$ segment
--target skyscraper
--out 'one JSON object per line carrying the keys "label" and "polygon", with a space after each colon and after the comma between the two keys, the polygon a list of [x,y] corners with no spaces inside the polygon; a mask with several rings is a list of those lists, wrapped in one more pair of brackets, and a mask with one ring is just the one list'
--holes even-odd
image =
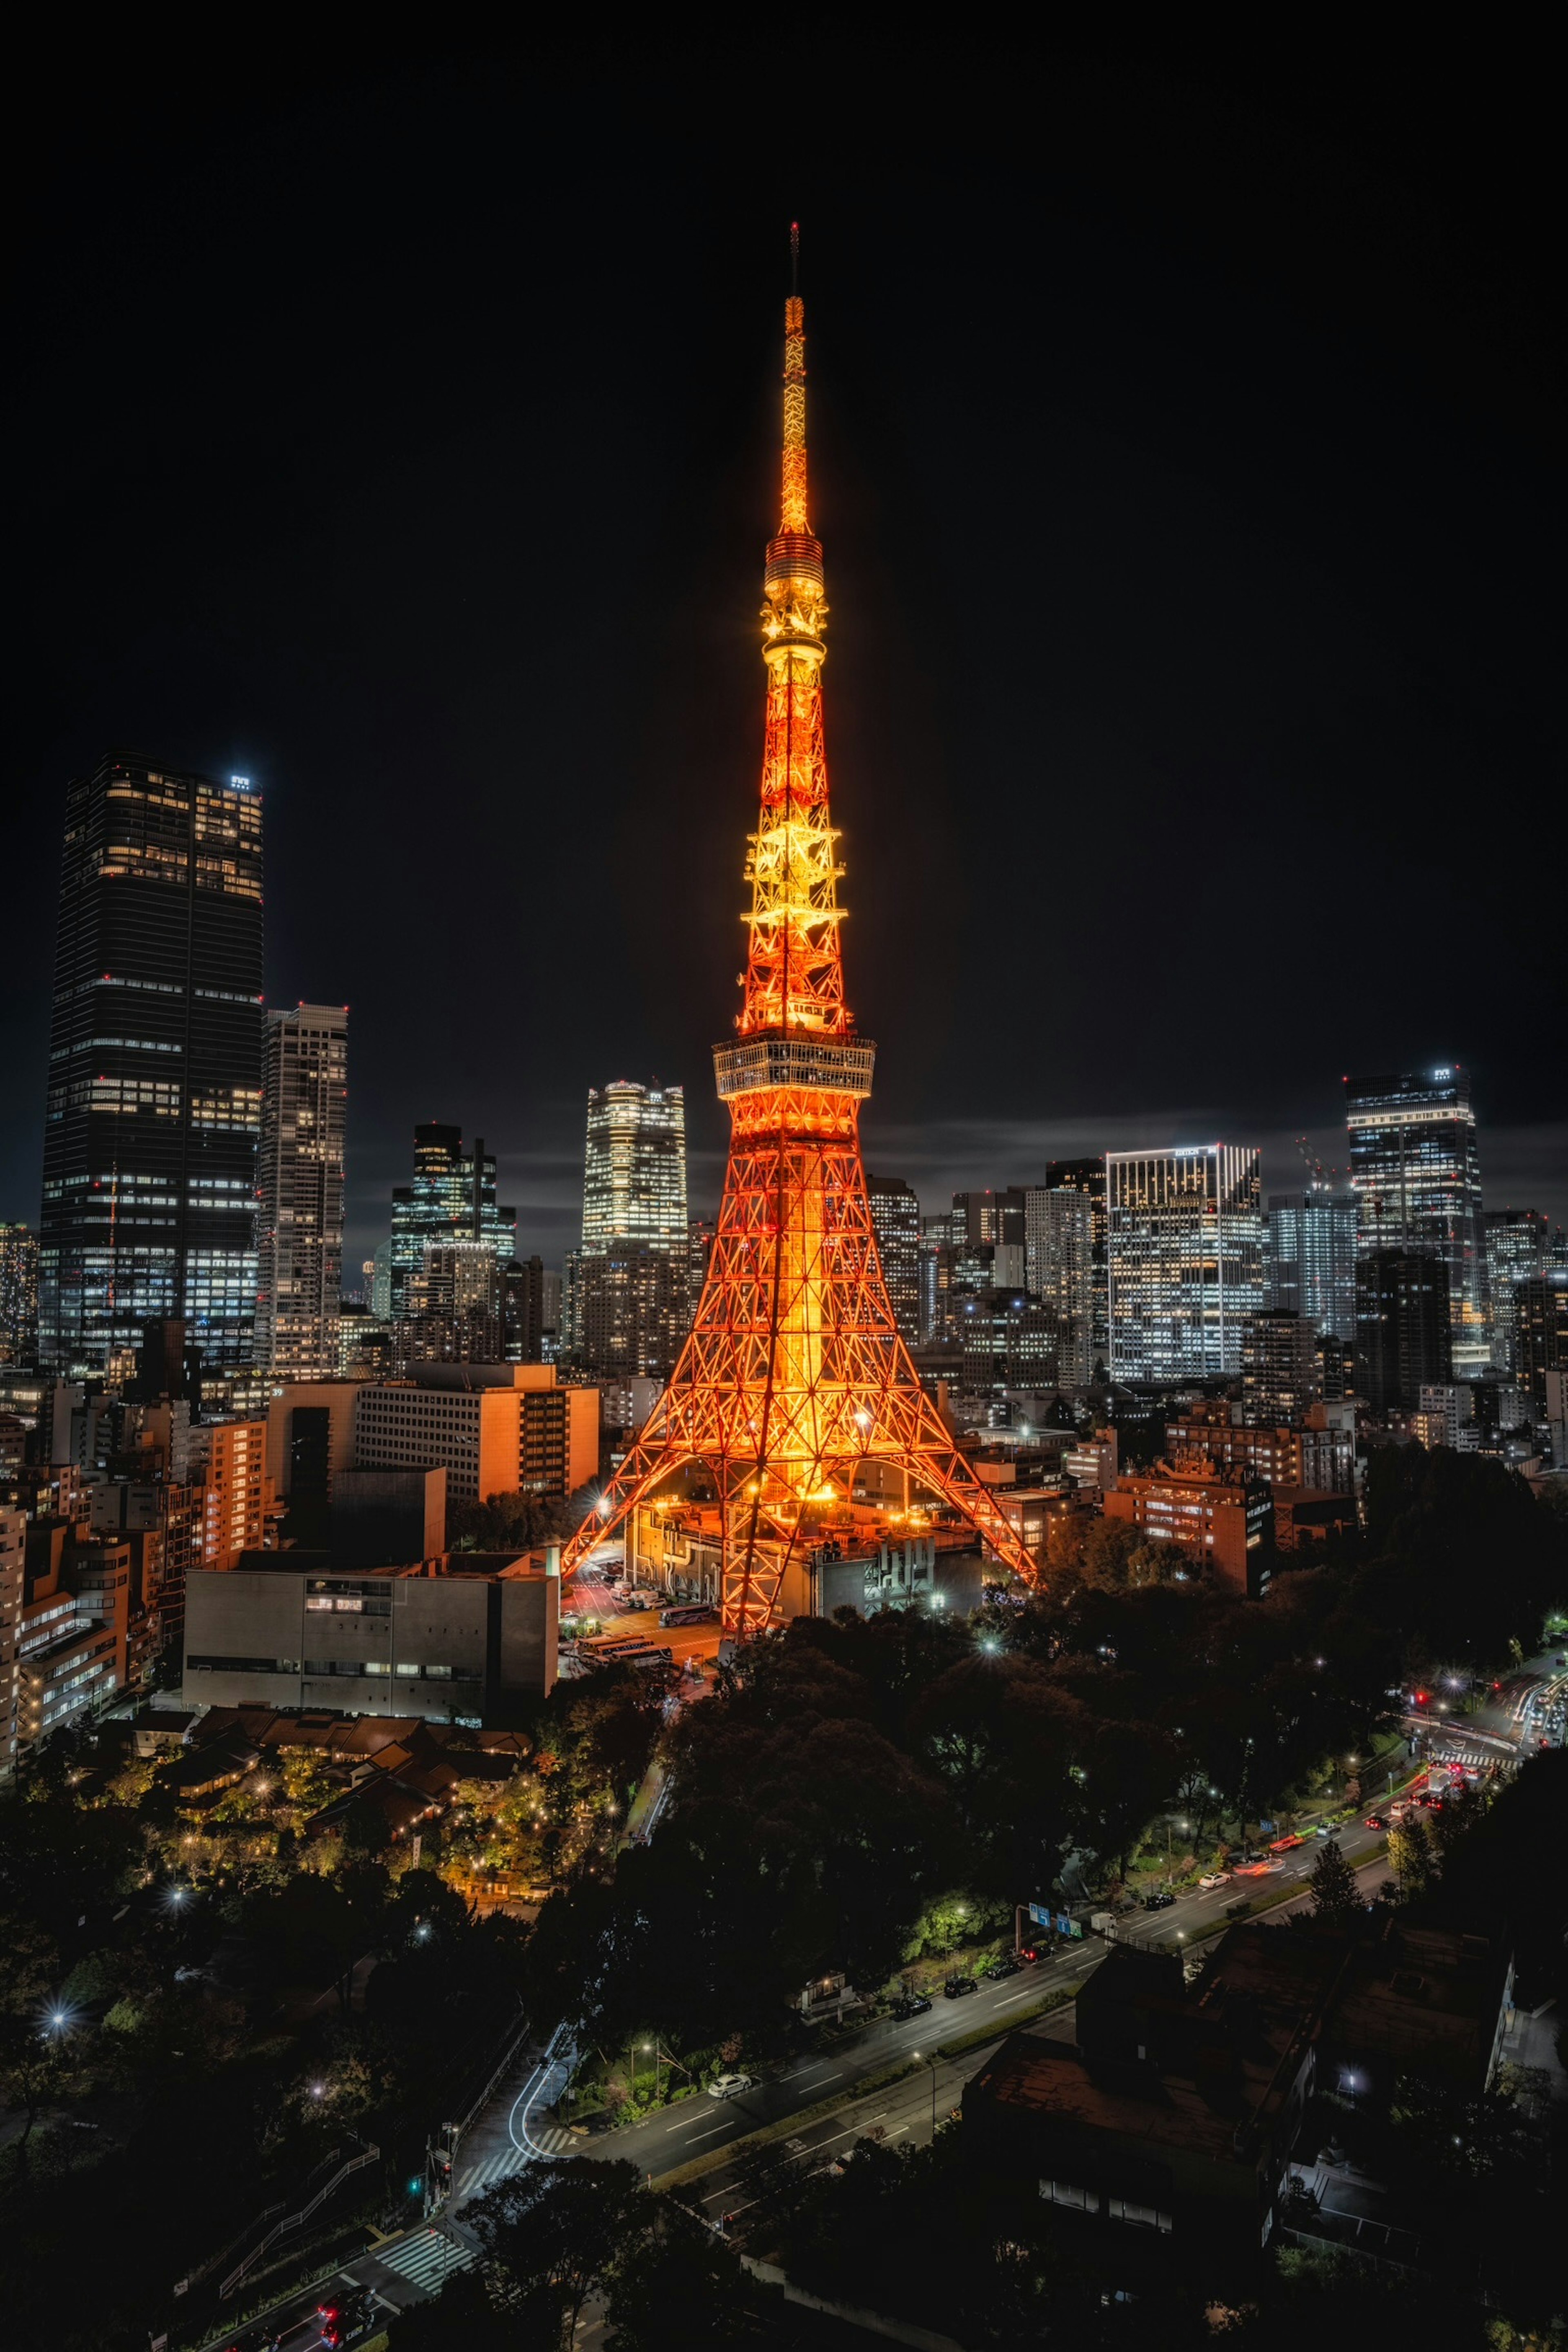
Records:
{"label": "skyscraper", "polygon": [[668,1376],[689,1319],[688,1280],[689,1236],[687,1201],[683,1088],[619,1081],[588,1093],[582,1247],[567,1258],[565,1307],[567,1356],[577,1367],[605,1380]]}
{"label": "skyscraper", "polygon": [[271,1011],[266,1017],[260,1166],[260,1256],[256,1361],[284,1380],[309,1381],[336,1374],[342,1260],[346,1097],[347,1008],[300,1004],[292,1011]]}
{"label": "skyscraper", "polygon": [[1359,1202],[1358,1250],[1363,1255],[1376,1251],[1428,1252],[1441,1258],[1447,1271],[1453,1330],[1453,1378],[1475,1378],[1490,1361],[1488,1271],[1475,1124],[1468,1074],[1454,1064],[1426,1072],[1345,1078],[1352,1182]]}
{"label": "skyscraper", "polygon": [[868,1175],[867,1182],[871,1215],[889,1299],[900,1335],[910,1345],[918,1344],[921,1335],[921,1212],[917,1195],[905,1181]]}
{"label": "skyscraper", "polygon": [[1269,1310],[1299,1314],[1317,1335],[1352,1340],[1355,1328],[1355,1276],[1358,1229],[1358,1195],[1353,1192],[1316,1183],[1300,1191],[1271,1193],[1268,1200],[1266,1245],[1266,1294]]}
{"label": "skyscraper", "polygon": [[39,1357],[54,1371],[102,1369],[113,1350],[133,1346],[149,1319],[179,1318],[209,1368],[251,1361],[257,1281],[256,1194],[262,1064],[262,805],[245,778],[226,782],[110,752],[68,788],[46,1120],[39,1252]]}
{"label": "skyscraper", "polygon": [[687,1185],[683,1088],[618,1081],[588,1094],[582,1249],[592,1253],[616,1244],[644,1244],[669,1254],[685,1250],[688,1234]]}
{"label": "skyscraper", "polygon": [[1498,1370],[1511,1373],[1517,1370],[1517,1323],[1515,1288],[1519,1283],[1545,1275],[1552,1265],[1552,1230],[1549,1219],[1538,1211],[1506,1209],[1486,1212],[1484,1219],[1494,1348],[1493,1360]]}
{"label": "skyscraper", "polygon": [[1515,1286],[1514,1304],[1515,1374],[1520,1385],[1529,1391],[1538,1411],[1544,1415],[1548,1405],[1547,1374],[1568,1370],[1568,1268],[1554,1265],[1541,1275],[1528,1276]]}
{"label": "skyscraper", "polygon": [[1083,1193],[1089,1202],[1091,1223],[1091,1352],[1095,1365],[1110,1365],[1109,1258],[1106,1164],[1103,1157],[1047,1161],[1046,1171],[1047,1190],[1068,1188]]}
{"label": "skyscraper", "polygon": [[1244,1319],[1262,1307],[1262,1223],[1258,1151],[1219,1144],[1142,1152],[1111,1152],[1106,1158],[1111,1371],[1121,1381],[1163,1382],[1239,1372]]}
{"label": "skyscraper", "polygon": [[411,1286],[424,1273],[426,1244],[472,1240],[488,1242],[500,1265],[508,1265],[515,1255],[516,1211],[498,1204],[496,1159],[485,1151],[483,1138],[477,1138],[471,1153],[465,1150],[459,1127],[430,1122],[415,1127],[415,1173],[413,1184],[394,1191],[388,1289],[390,1313],[398,1319],[417,1311]]}
{"label": "skyscraper", "polygon": [[1390,1249],[1365,1253],[1358,1262],[1357,1351],[1360,1389],[1378,1412],[1416,1409],[1423,1388],[1447,1382],[1452,1378],[1452,1328],[1447,1268],[1436,1253]]}
{"label": "skyscraper", "polygon": [[1059,1387],[1071,1393],[1087,1388],[1092,1381],[1096,1359],[1094,1344],[1095,1285],[1093,1254],[1093,1203],[1088,1192],[1071,1186],[1026,1188],[1024,1196],[1026,1287],[1054,1314],[1058,1337],[1056,1375]]}
{"label": "skyscraper", "polygon": [[31,1363],[36,1353],[37,1334],[37,1234],[22,1223],[0,1222],[0,1362]]}

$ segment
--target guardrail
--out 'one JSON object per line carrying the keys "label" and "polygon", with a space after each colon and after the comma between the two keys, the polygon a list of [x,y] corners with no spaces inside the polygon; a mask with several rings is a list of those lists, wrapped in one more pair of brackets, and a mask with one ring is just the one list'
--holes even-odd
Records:
{"label": "guardrail", "polygon": [[360,2154],[345,2160],[314,2195],[297,2212],[275,2222],[238,2265],[220,2284],[217,2291],[220,2301],[235,2293],[257,2261],[285,2233],[299,2228],[330,2198],[347,2177],[380,2158],[379,2147],[370,2143]]}

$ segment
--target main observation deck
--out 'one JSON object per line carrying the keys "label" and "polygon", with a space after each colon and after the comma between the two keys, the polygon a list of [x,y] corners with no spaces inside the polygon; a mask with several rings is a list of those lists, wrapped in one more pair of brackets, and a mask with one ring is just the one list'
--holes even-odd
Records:
{"label": "main observation deck", "polygon": [[793,1033],[766,1032],[713,1047],[718,1096],[721,1100],[778,1088],[826,1092],[863,1099],[870,1096],[876,1046],[868,1040],[843,1041]]}

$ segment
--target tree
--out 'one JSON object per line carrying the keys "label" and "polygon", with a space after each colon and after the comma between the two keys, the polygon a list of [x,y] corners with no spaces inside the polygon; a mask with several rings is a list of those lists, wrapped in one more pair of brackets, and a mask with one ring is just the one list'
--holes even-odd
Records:
{"label": "tree", "polygon": [[514,2352],[521,2338],[518,2331],[516,2314],[498,2308],[483,2272],[463,2269],[447,2279],[438,2295],[414,2304],[393,2318],[388,2333],[389,2352]]}
{"label": "tree", "polygon": [[1403,1900],[1411,1900],[1426,1891],[1436,1876],[1434,1855],[1426,1823],[1419,1812],[1411,1811],[1391,1828],[1389,1835],[1389,1858]]}
{"label": "tree", "polygon": [[1309,1881],[1314,1916],[1334,1927],[1343,1927],[1362,1903],[1355,1877],[1337,1840],[1330,1840],[1321,1846]]}
{"label": "tree", "polygon": [[505,2180],[468,2208],[464,2218],[521,2305],[518,2341],[539,2340],[563,2347],[572,2345],[584,2303],[646,2233],[654,2217],[637,2168],[626,2161],[596,2162],[583,2157],[542,2161]]}
{"label": "tree", "polygon": [[651,2230],[637,2239],[615,2266],[609,2280],[607,2352],[689,2352],[691,2347],[713,2347],[713,2352],[751,2340],[757,2334],[763,2297],[733,2250],[672,2200],[659,2199]]}

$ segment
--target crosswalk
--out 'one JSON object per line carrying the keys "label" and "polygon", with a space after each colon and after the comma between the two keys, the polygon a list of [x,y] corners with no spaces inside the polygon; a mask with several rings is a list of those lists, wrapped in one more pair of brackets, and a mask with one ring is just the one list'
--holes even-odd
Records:
{"label": "crosswalk", "polygon": [[384,2251],[378,2251],[377,2260],[426,2293],[437,2293],[447,2277],[456,2270],[472,2265],[473,2254],[436,2229],[424,2231]]}

